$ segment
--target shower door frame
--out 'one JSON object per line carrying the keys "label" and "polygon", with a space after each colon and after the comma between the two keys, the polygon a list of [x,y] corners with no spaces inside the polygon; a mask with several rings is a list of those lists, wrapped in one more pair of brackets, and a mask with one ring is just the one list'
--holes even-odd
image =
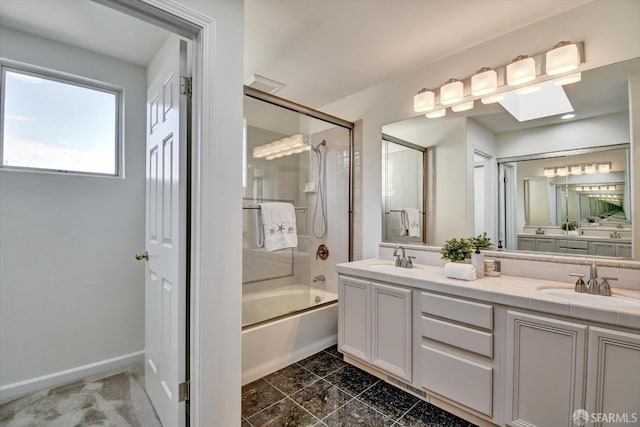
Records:
{"label": "shower door frame", "polygon": [[352,261],[354,248],[353,241],[353,237],[354,229],[353,225],[354,205],[354,193],[353,189],[354,181],[354,130],[355,124],[345,120],[273,95],[245,85],[244,88],[244,95],[268,103],[302,114],[349,130],[349,170],[348,223],[349,232],[348,245],[348,261]]}

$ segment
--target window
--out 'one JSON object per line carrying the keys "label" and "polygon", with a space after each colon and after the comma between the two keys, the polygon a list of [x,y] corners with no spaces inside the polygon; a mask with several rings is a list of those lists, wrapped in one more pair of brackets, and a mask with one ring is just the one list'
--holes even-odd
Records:
{"label": "window", "polygon": [[0,167],[7,168],[95,174],[116,176],[121,174],[119,140],[120,95],[118,91],[95,85],[11,67],[2,66],[1,111]]}

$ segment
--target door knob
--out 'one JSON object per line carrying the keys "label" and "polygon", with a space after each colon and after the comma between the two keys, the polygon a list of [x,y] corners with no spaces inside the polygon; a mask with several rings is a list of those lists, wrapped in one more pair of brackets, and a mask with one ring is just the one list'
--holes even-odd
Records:
{"label": "door knob", "polygon": [[143,251],[145,252],[136,253],[135,255],[135,259],[141,261],[139,260],[144,260],[148,261],[149,259],[149,255],[147,251]]}

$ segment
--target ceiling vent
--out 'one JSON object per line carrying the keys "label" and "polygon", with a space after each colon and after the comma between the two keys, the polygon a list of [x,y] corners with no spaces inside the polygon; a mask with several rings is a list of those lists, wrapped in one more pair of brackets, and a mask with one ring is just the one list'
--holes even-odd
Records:
{"label": "ceiling vent", "polygon": [[286,86],[285,84],[270,79],[257,74],[252,74],[245,82],[246,85],[255,89],[272,94],[280,90]]}

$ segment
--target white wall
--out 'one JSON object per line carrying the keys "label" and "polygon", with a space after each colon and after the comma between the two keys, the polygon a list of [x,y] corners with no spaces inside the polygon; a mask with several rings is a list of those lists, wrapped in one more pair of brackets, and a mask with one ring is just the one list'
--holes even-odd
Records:
{"label": "white wall", "polygon": [[[416,116],[412,108],[413,97],[418,89],[424,87],[437,87],[452,76],[470,76],[480,67],[487,64],[503,64],[522,52],[534,53],[546,51],[560,40],[585,41],[585,60],[583,70],[590,69],[640,56],[640,44],[628,41],[640,39],[640,28],[637,24],[637,18],[640,13],[640,2],[633,0],[610,2],[593,2],[481,44],[420,69],[414,70],[325,106],[322,111],[353,121],[362,119],[362,131],[363,145],[361,154],[362,170],[362,211],[367,213],[362,217],[363,239],[362,257],[377,256],[377,246],[381,239],[381,187],[380,158],[381,154],[380,133],[383,125]],[[436,229],[442,228],[438,221],[439,215],[436,219]]]}
{"label": "white wall", "polygon": [[143,68],[22,33],[2,28],[0,32],[0,56],[106,82],[123,88],[125,99],[125,179],[7,171],[0,171],[0,386],[144,350],[144,266],[133,258],[134,253],[144,248],[144,214],[145,72]]}

